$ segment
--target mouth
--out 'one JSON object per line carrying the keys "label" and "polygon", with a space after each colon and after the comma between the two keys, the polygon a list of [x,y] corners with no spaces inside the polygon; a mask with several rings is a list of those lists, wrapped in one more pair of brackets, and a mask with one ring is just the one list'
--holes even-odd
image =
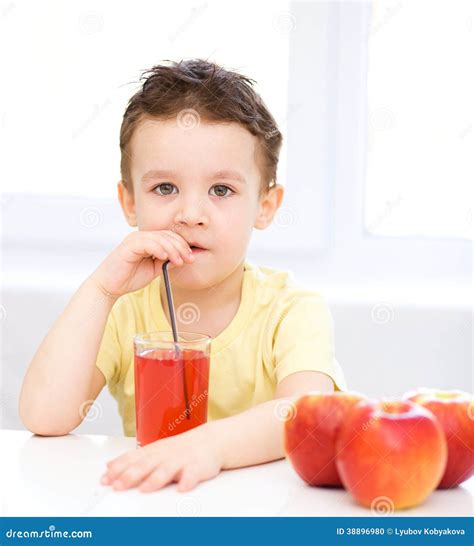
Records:
{"label": "mouth", "polygon": [[198,246],[192,245],[190,247],[193,252],[193,254],[200,253],[206,251],[207,249]]}

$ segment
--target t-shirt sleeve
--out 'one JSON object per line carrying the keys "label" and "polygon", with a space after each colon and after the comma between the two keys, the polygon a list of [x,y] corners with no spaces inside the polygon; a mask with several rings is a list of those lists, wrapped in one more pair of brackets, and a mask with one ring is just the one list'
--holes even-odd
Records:
{"label": "t-shirt sleeve", "polygon": [[315,371],[322,372],[330,376],[335,385],[335,390],[346,391],[347,387],[343,372],[335,356],[333,319],[328,306],[316,292],[313,296],[307,295],[294,298],[291,302],[286,304],[280,314],[277,326],[274,332],[272,353],[277,383],[292,373],[300,371]]}
{"label": "t-shirt sleeve", "polygon": [[113,308],[108,317],[99,349],[96,361],[96,367],[100,369],[104,375],[107,383],[109,387],[117,383],[120,374],[121,358],[121,347],[118,339],[116,323],[113,311]]}

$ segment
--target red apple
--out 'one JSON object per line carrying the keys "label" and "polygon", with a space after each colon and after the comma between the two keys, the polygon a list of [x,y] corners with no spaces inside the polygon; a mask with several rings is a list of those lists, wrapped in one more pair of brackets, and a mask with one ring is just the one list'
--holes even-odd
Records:
{"label": "red apple", "polygon": [[391,509],[402,509],[417,505],[424,501],[437,486],[445,470],[447,459],[447,446],[442,427],[431,412],[409,401],[387,398],[380,400],[369,400],[360,402],[352,408],[339,433],[336,443],[337,456],[336,465],[344,487],[351,493],[360,504],[377,509],[377,504],[389,505]]}
{"label": "red apple", "polygon": [[439,421],[446,436],[448,451],[448,460],[445,472],[437,488],[448,488],[456,486],[471,477],[474,473],[474,398],[471,394],[458,390],[445,391],[433,389],[421,388],[404,394],[404,399],[417,403],[431,411]]}
{"label": "red apple", "polygon": [[293,411],[285,421],[284,434],[284,446],[287,457],[300,477],[309,484],[315,486],[323,485],[336,486],[342,486],[335,464],[335,441],[338,430],[353,405],[366,398],[358,392],[337,392],[330,393],[310,392],[297,400]]}

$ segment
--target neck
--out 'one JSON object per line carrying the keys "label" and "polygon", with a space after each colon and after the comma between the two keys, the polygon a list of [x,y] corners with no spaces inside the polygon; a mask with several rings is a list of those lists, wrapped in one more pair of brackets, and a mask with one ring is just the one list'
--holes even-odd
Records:
{"label": "neck", "polygon": [[[175,311],[182,305],[191,303],[197,306],[200,311],[201,316],[206,316],[214,311],[224,308],[229,305],[234,305],[236,301],[240,302],[244,271],[244,266],[242,261],[233,272],[214,286],[198,290],[191,290],[178,286],[172,285],[173,302]],[[169,318],[166,289],[163,277],[160,286],[161,303],[169,320]]]}

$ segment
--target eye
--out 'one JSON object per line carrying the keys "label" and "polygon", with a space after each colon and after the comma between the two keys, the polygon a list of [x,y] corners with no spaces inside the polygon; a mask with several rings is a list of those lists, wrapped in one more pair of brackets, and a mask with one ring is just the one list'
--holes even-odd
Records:
{"label": "eye", "polygon": [[[235,193],[232,189],[224,185],[215,185],[212,189],[219,189],[216,196],[219,197],[228,197],[231,195],[229,194],[228,193],[227,195],[226,190],[229,190],[231,193],[232,194]],[[225,192],[224,194],[222,194],[222,190],[224,190]]]}
{"label": "eye", "polygon": [[171,195],[172,193],[172,187],[176,188],[177,187],[170,183],[161,183],[153,189],[154,192],[159,189],[160,191],[157,193],[160,195]]}

